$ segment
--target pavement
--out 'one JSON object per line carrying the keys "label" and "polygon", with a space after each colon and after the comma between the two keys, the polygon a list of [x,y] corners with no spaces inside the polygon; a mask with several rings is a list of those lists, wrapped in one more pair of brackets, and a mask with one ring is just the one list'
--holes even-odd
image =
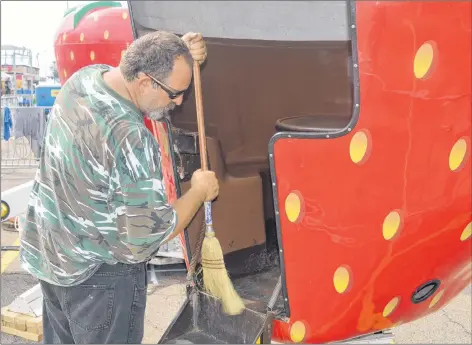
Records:
{"label": "pavement", "polygon": [[[472,306],[471,286],[470,285],[445,307],[435,313],[411,323],[401,325],[393,330],[396,343],[405,344],[427,343],[434,344],[439,343],[472,344],[471,314]],[[162,274],[158,276],[159,284],[148,296],[143,343],[153,344],[157,342],[176,314],[185,298],[184,274]],[[2,252],[1,295],[1,307],[9,305],[15,298],[32,287],[37,283],[36,279],[26,273],[21,269],[17,255],[13,252]],[[5,171],[2,168],[1,189],[6,190],[31,179],[34,175],[34,169],[20,169]],[[13,245],[18,237],[18,233],[1,229],[1,245]],[[0,344],[18,344],[33,343],[24,339],[1,333]],[[7,262],[8,266],[4,267]]]}
{"label": "pavement", "polygon": [[393,330],[396,343],[403,344],[415,344],[419,343],[428,344],[472,344],[471,313],[472,306],[471,285],[470,285],[445,307],[430,315],[407,324],[401,325]]}

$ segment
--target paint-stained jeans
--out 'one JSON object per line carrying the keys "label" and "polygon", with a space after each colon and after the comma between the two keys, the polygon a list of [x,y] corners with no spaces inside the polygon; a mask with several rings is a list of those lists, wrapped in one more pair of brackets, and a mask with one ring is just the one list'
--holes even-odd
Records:
{"label": "paint-stained jeans", "polygon": [[63,287],[52,285],[43,281],[40,282],[43,295],[43,336],[45,344],[110,344],[141,343],[143,336],[147,286],[146,263],[131,265],[122,264],[112,265],[102,265],[94,275],[82,284],[71,287]]}

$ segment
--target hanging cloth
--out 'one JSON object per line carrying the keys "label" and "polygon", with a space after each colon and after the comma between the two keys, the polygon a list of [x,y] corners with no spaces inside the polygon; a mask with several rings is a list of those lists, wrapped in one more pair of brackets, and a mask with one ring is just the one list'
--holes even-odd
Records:
{"label": "hanging cloth", "polygon": [[11,132],[10,132],[13,125],[10,108],[9,107],[5,107],[4,110],[4,117],[3,122],[4,120],[3,128],[4,126],[4,132],[3,137],[4,135],[4,140],[8,141],[11,136]]}

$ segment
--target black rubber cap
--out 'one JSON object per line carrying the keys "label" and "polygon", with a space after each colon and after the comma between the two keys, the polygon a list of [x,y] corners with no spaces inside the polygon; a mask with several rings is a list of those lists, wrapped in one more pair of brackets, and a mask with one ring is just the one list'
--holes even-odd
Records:
{"label": "black rubber cap", "polygon": [[431,280],[423,284],[415,290],[413,294],[411,299],[414,304],[417,304],[422,302],[429,298],[438,289],[440,285],[440,281],[438,280]]}

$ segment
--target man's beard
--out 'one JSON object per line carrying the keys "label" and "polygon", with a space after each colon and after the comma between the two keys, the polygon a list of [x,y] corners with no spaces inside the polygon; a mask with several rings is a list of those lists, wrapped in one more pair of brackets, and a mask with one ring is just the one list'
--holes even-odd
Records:
{"label": "man's beard", "polygon": [[170,102],[167,106],[151,111],[148,112],[147,115],[151,120],[159,121],[165,118],[170,119],[170,112],[175,109],[176,105],[174,102]]}

